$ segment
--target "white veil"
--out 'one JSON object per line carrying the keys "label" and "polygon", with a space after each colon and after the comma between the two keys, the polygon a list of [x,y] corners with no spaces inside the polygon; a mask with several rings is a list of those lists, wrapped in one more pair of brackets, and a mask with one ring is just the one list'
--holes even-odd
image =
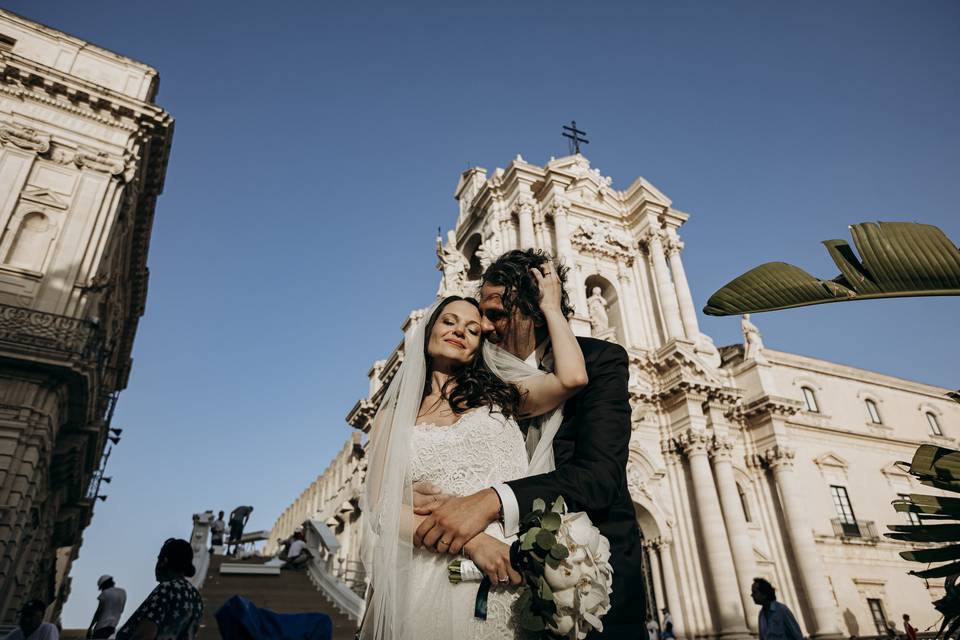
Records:
{"label": "white veil", "polygon": [[[528,475],[536,475],[553,471],[555,467],[553,440],[563,420],[562,405],[540,416],[529,426],[527,434],[527,448],[529,460]],[[514,383],[527,378],[545,374],[540,369],[527,363],[507,351],[486,340],[483,345],[484,362],[493,373],[505,381]]]}
{"label": "white veil", "polygon": [[413,549],[412,541],[413,519],[412,479],[409,474],[411,433],[418,414],[426,377],[424,350],[425,327],[438,305],[438,300],[425,313],[418,326],[405,338],[402,364],[390,384],[373,422],[370,434],[369,455],[362,508],[364,523],[362,557],[370,582],[361,637],[365,640],[413,640],[410,625],[410,583]]}

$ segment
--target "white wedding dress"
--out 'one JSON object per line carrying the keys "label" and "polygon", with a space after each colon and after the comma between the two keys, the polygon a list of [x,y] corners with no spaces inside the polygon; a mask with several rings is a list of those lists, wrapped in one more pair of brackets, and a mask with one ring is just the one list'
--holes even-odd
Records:
{"label": "white wedding dress", "polygon": [[[410,472],[414,481],[428,481],[448,494],[464,496],[506,481],[525,477],[528,467],[524,438],[516,422],[486,408],[477,408],[466,413],[451,426],[415,425],[412,432]],[[517,596],[516,589],[494,585],[489,592],[487,617],[485,621],[474,618],[474,608],[479,582],[452,584],[448,578],[448,566],[453,557],[416,549],[413,556],[410,601],[414,637],[420,640],[449,640],[456,638],[475,640],[512,640],[520,637],[519,626],[512,609]],[[503,532],[499,524],[492,524],[486,532],[503,541]]]}

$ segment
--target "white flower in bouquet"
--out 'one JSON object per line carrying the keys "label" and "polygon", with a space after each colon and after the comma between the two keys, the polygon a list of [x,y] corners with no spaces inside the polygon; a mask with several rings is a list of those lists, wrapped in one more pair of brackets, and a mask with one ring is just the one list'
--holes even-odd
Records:
{"label": "white flower in bouquet", "polygon": [[561,522],[556,534],[556,543],[566,548],[570,554],[554,566],[547,564],[544,568],[544,577],[552,590],[557,612],[548,626],[553,633],[584,639],[592,628],[602,631],[601,617],[609,611],[613,571],[609,561],[610,555],[609,542],[592,523],[588,515],[583,512],[561,514]]}

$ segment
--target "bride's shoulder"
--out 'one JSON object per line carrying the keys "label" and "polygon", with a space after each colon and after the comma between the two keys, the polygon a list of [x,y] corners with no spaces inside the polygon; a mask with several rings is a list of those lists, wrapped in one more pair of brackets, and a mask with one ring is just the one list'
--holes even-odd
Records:
{"label": "bride's shoulder", "polygon": [[517,424],[514,418],[505,414],[501,407],[497,403],[477,410],[481,414],[501,424],[508,424],[513,425]]}

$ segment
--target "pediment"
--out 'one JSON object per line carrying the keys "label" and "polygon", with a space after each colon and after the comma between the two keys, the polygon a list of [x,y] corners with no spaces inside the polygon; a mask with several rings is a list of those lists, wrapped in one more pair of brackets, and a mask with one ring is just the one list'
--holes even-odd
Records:
{"label": "pediment", "polygon": [[753,549],[755,560],[758,564],[774,564],[771,558],[755,547]]}
{"label": "pediment", "polygon": [[70,204],[59,195],[48,189],[26,187],[22,192],[20,196],[21,200],[32,202],[43,206],[62,210],[66,210]]}
{"label": "pediment", "polygon": [[832,453],[827,453],[815,458],[814,462],[821,468],[828,467],[845,470],[848,469],[849,465],[847,461],[838,455],[831,452]]}
{"label": "pediment", "polygon": [[892,462],[880,470],[882,471],[880,472],[889,478],[899,478],[908,479],[911,477],[908,471],[901,467],[898,462]]}

